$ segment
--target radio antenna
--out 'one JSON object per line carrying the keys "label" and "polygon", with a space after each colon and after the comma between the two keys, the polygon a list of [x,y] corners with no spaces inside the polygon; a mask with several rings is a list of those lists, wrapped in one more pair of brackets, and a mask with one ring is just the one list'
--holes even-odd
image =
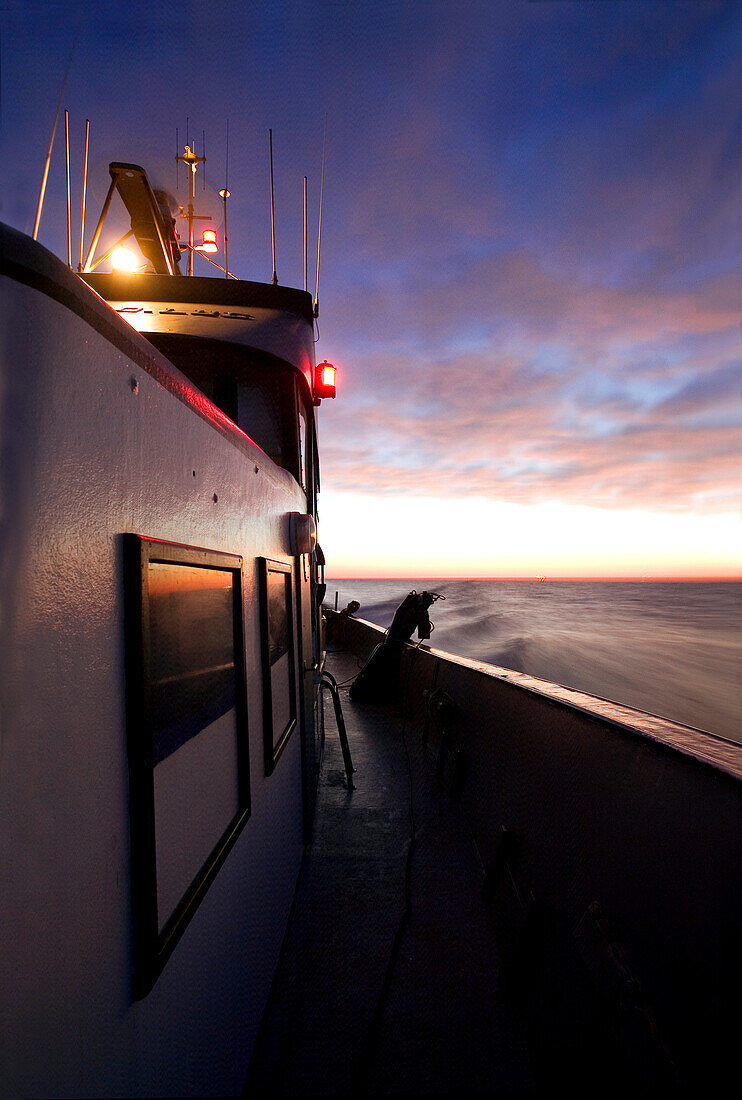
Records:
{"label": "radio antenna", "polygon": [[229,121],[227,118],[226,125],[225,175],[225,183],[224,188],[218,193],[223,200],[224,236],[224,262],[225,278],[229,279],[228,258],[228,242],[227,219],[227,199],[231,196],[228,187],[229,138]]}
{"label": "radio antenna", "polygon": [[71,200],[70,177],[70,157],[69,134],[69,112],[65,108],[65,150],[66,172],[66,189],[67,211],[67,249],[68,267],[72,269],[71,223]]}
{"label": "radio antenna", "polygon": [[86,119],[84,158],[81,210],[80,231],[79,260],[78,271],[83,272],[83,266],[84,232],[87,178],[88,158],[90,120]]}
{"label": "radio antenna", "polygon": [[307,237],[307,177],[304,175],[303,182],[303,247],[304,269],[304,291],[307,292],[308,274],[308,260]]}
{"label": "radio antenna", "polygon": [[179,142],[179,133],[177,125],[176,128],[176,151],[175,155],[176,171],[176,191],[179,191],[179,153],[180,149]]}
{"label": "radio antenna", "polygon": [[66,85],[78,39],[76,35],[72,45],[69,59],[63,80],[53,126],[44,168],[32,237],[33,241],[37,239],[41,215],[43,206],[49,171],[52,150]]}
{"label": "radio antenna", "polygon": [[318,228],[317,253],[316,278],[314,308],[314,316],[317,317],[319,312],[318,306],[319,294],[320,251],[321,237],[321,229],[323,198],[324,175],[327,125],[327,115],[325,112],[323,144],[321,175],[321,181]]}
{"label": "radio antenna", "polygon": [[203,181],[202,190],[205,191],[206,189],[206,166],[205,143],[205,129],[202,132],[202,147],[204,168],[203,177]]}
{"label": "radio antenna", "polygon": [[225,190],[228,189],[228,178],[229,156],[229,118],[226,121],[226,138],[225,161]]}
{"label": "radio antenna", "polygon": [[272,258],[273,263],[272,284],[277,286],[278,282],[276,268],[275,222],[274,197],[273,158],[272,129],[269,129],[269,148],[270,170],[271,213]]}

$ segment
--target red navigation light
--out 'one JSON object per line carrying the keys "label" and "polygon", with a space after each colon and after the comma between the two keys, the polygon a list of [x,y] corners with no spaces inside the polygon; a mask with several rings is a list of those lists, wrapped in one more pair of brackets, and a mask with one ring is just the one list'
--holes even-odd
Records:
{"label": "red navigation light", "polygon": [[204,229],[203,234],[203,242],[200,250],[211,253],[215,253],[218,251],[216,230],[212,229]]}
{"label": "red navigation light", "polygon": [[326,360],[316,366],[315,371],[314,395],[316,399],[329,398],[335,398],[336,394],[336,368]]}

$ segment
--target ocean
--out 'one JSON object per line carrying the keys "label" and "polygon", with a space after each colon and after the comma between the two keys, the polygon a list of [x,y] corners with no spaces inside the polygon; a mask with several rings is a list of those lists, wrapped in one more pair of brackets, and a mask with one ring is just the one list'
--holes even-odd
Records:
{"label": "ocean", "polygon": [[328,579],[325,603],[333,607],[337,591],[339,610],[354,598],[362,605],[357,615],[387,628],[399,603],[412,590],[441,592],[446,598],[431,606],[430,615],[435,628],[428,644],[444,651],[520,671],[656,714],[742,744],[742,582],[519,581],[439,579],[404,580]]}

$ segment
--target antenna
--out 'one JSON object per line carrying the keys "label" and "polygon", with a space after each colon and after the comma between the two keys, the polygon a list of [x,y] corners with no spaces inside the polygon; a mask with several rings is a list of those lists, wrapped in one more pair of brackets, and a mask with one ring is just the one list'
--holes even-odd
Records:
{"label": "antenna", "polygon": [[272,284],[276,286],[278,282],[276,270],[275,224],[274,197],[273,162],[272,129],[269,129],[269,147],[270,169],[271,212],[272,259],[273,263]]}
{"label": "antenna", "polygon": [[228,178],[229,156],[229,118],[226,121],[226,139],[225,162],[225,190],[228,190]]}
{"label": "antenna", "polygon": [[304,269],[304,291],[307,292],[308,274],[308,260],[307,237],[307,177],[304,175],[303,182],[303,247]]}
{"label": "antenna", "polygon": [[77,34],[73,42],[67,67],[63,80],[53,126],[43,174],[32,237],[33,241],[37,239],[40,220],[43,207],[53,145],[67,81],[78,39]]}
{"label": "antenna", "polygon": [[80,231],[79,260],[78,271],[82,273],[83,267],[84,232],[87,177],[90,121],[86,120],[84,159],[81,210]]}
{"label": "antenna", "polygon": [[229,279],[228,250],[227,213],[227,199],[231,196],[228,187],[229,138],[229,121],[227,118],[226,127],[225,175],[225,187],[218,193],[223,200],[224,230],[224,264],[225,278]]}
{"label": "antenna", "polygon": [[225,265],[224,263],[225,278],[229,278],[228,261],[228,245],[227,222],[227,199],[231,196],[229,191],[226,187],[218,193],[223,200],[224,232],[224,249]]}
{"label": "antenna", "polygon": [[69,112],[65,108],[65,147],[66,169],[66,189],[67,211],[67,244],[68,268],[72,269],[71,254],[71,202],[70,179],[70,160],[69,137]]}
{"label": "antenna", "polygon": [[175,155],[176,169],[176,191],[180,190],[179,189],[179,149],[180,151],[179,138],[178,128],[176,125],[176,151]]}
{"label": "antenna", "polygon": [[318,304],[319,298],[320,245],[321,241],[321,229],[323,198],[325,159],[327,124],[327,115],[325,112],[322,161],[320,199],[318,229],[317,254],[316,277],[314,308],[314,314],[317,318],[319,311]]}
{"label": "antenna", "polygon": [[206,165],[205,142],[205,129],[202,132],[202,157],[204,165],[203,180],[202,190],[205,191],[206,189]]}

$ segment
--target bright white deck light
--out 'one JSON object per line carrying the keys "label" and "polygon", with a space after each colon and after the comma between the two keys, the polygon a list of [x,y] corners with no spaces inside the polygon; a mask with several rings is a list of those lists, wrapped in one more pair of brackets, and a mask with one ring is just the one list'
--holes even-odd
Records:
{"label": "bright white deck light", "polygon": [[124,272],[132,272],[136,270],[138,265],[136,256],[131,250],[125,247],[117,247],[112,254],[111,259],[113,270]]}

